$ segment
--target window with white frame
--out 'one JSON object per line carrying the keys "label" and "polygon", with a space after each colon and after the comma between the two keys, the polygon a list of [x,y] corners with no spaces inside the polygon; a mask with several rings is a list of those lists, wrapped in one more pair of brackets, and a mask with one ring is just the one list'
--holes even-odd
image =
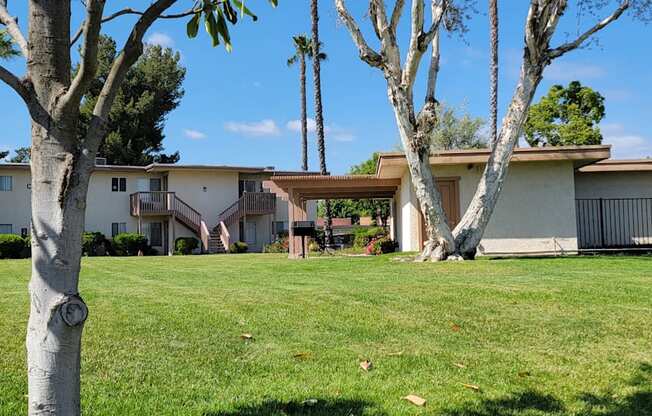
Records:
{"label": "window with white frame", "polygon": [[9,192],[13,190],[13,177],[11,176],[0,176],[0,191]]}
{"label": "window with white frame", "polygon": [[115,222],[117,223],[112,223],[112,238],[119,234],[124,233],[128,232],[127,231],[126,223],[122,222]]}
{"label": "window with white frame", "polygon": [[12,224],[0,224],[0,234],[12,234],[13,232],[13,228]]}
{"label": "window with white frame", "polygon": [[112,189],[111,187],[112,192],[126,192],[126,178],[122,177],[121,178],[115,177],[113,178],[112,179]]}

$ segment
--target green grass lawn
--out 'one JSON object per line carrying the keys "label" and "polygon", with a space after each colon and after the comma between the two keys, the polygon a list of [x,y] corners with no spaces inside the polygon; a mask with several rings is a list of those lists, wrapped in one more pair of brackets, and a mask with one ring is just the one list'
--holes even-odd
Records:
{"label": "green grass lawn", "polygon": [[[217,416],[254,415],[592,415],[599,416],[652,415],[652,257],[608,257],[549,259],[483,260],[459,263],[420,264],[392,261],[391,257],[317,258],[307,261],[289,261],[281,255],[214,256],[84,259],[80,290],[91,310],[84,332],[82,359],[82,403],[84,415],[194,415]],[[31,265],[26,260],[0,261],[0,415],[26,415],[25,331],[28,314],[27,284]],[[428,400],[422,409],[400,399],[412,393]],[[369,373],[360,369],[359,361],[369,358],[375,366]],[[240,334],[253,333],[254,341],[242,341]],[[480,392],[462,385],[478,385]]]}

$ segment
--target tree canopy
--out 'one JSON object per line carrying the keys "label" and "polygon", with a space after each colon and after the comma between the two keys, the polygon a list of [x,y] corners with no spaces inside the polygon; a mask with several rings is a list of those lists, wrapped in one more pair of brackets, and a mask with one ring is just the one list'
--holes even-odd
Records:
{"label": "tree canopy", "polygon": [[31,156],[31,148],[29,147],[20,147],[15,150],[15,154],[9,161],[12,163],[25,163],[30,162]]}
{"label": "tree canopy", "polygon": [[436,122],[430,140],[431,151],[459,149],[482,148],[487,146],[487,139],[481,130],[486,123],[482,118],[471,116],[468,112],[464,111],[459,115],[455,108],[442,104],[438,104],[436,110]]}
{"label": "tree canopy", "polygon": [[[148,45],[143,54],[128,72],[109,114],[109,131],[99,150],[99,156],[107,158],[108,164],[125,165],[145,165],[153,162],[168,163],[176,163],[180,158],[179,152],[168,154],[163,153],[164,126],[167,115],[178,106],[184,94],[182,84],[187,70],[179,64],[180,58],[179,53],[157,45]],[[107,36],[102,36],[99,41],[97,74],[84,98],[81,109],[80,137],[84,136],[92,116],[92,112],[102,88],[117,54],[115,41]]]}
{"label": "tree canopy", "polygon": [[532,146],[596,145],[602,143],[602,135],[598,125],[605,115],[604,97],[598,92],[586,86],[582,86],[579,81],[573,81],[565,88],[560,85],[553,85],[549,91],[539,102],[530,107],[524,130],[526,141]]}

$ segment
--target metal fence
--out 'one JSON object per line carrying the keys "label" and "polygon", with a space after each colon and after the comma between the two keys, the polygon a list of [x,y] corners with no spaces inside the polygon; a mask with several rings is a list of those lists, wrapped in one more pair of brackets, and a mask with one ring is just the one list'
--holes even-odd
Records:
{"label": "metal fence", "polygon": [[576,199],[578,245],[580,249],[611,249],[652,248],[652,198],[625,198],[601,199]]}

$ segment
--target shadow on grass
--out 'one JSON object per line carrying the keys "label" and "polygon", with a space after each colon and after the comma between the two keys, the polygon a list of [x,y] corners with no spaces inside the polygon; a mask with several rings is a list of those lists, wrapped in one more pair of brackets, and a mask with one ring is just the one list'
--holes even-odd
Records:
{"label": "shadow on grass", "polygon": [[[319,399],[315,401],[296,401],[284,402],[272,400],[257,404],[241,406],[234,410],[230,411],[210,411],[203,413],[203,416],[258,416],[267,415],[272,416],[276,415],[281,416],[352,416],[361,415],[367,410],[371,409],[375,406],[368,402],[358,400],[342,399]],[[377,411],[372,414],[379,416],[388,416],[387,413]]]}
{"label": "shadow on grass", "polygon": [[[652,416],[652,365],[643,363],[628,384],[632,389],[627,395],[617,395],[609,391],[600,394],[582,393],[577,397],[581,410],[575,414],[586,416]],[[501,398],[493,399],[482,399],[478,402],[468,403],[459,408],[451,409],[441,413],[450,416],[514,416],[537,415],[564,415],[568,413],[563,403],[554,396],[537,392],[533,390],[527,390]]]}

